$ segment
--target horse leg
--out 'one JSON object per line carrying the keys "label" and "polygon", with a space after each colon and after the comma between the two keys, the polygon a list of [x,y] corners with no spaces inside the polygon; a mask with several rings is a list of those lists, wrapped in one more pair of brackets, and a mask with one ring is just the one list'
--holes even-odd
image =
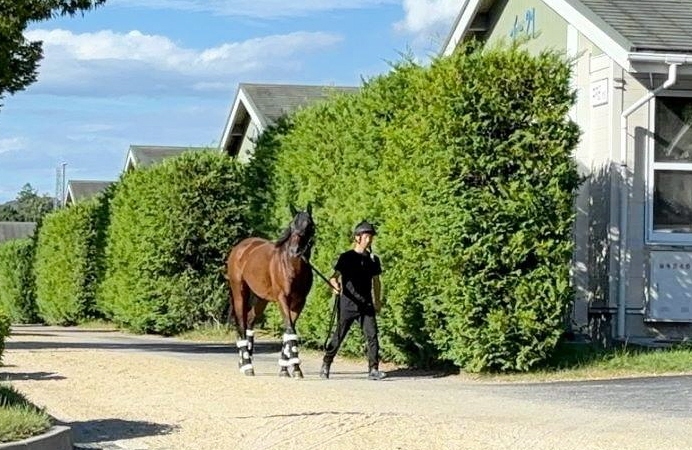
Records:
{"label": "horse leg", "polygon": [[267,305],[267,301],[262,299],[252,294],[255,301],[253,305],[248,314],[246,334],[248,343],[248,349],[251,359],[254,353],[254,326],[256,319],[262,316]]}
{"label": "horse leg", "polygon": [[249,348],[249,343],[247,339],[247,329],[250,291],[248,286],[244,282],[240,281],[232,286],[233,306],[237,329],[238,338],[237,342],[237,346],[239,354],[239,368],[241,372],[248,376],[254,376],[254,370],[251,355]]}
{"label": "horse leg", "polygon": [[[284,320],[285,332],[283,336],[282,361],[286,368],[292,367],[292,376],[295,378],[303,378],[303,374],[300,365],[298,342],[298,337],[295,331],[295,324],[300,312],[293,311],[287,301],[281,303]],[[285,369],[282,366],[282,371]]]}

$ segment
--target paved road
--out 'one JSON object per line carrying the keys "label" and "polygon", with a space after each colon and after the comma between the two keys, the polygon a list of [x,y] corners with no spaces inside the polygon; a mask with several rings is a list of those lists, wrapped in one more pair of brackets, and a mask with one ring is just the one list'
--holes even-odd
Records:
{"label": "paved road", "polygon": [[[256,369],[259,376],[249,380],[235,372],[236,354],[232,345],[184,342],[173,338],[135,336],[115,332],[47,327],[17,327],[7,343],[7,356],[11,366],[2,371],[2,377],[13,381],[35,401],[57,412],[58,418],[72,425],[81,448],[236,448],[208,446],[175,447],[161,436],[182,428],[181,437],[186,434],[185,423],[200,425],[194,415],[198,410],[206,421],[217,415],[223,423],[241,423],[250,419],[265,423],[253,433],[233,431],[237,443],[252,446],[286,427],[299,429],[307,442],[324,442],[324,448],[350,448],[366,441],[373,448],[577,448],[688,449],[692,447],[692,376],[596,381],[540,383],[485,383],[468,381],[462,377],[411,371],[395,371],[383,382],[366,381],[364,363],[337,361],[333,380],[318,380],[319,354],[301,353],[306,380],[286,385],[278,382],[276,361],[279,349],[278,342],[261,341],[257,343]],[[93,391],[95,384],[74,365],[83,358],[86,370],[122,373],[122,382],[139,377],[158,377],[162,385],[169,382],[153,372],[154,368],[169,375],[177,368],[209,368],[256,390],[251,398],[257,403],[276,401],[276,386],[290,393],[275,414],[269,414],[258,404],[253,409],[218,412],[205,411],[206,401],[181,413],[161,411],[161,419],[147,408],[147,421],[127,421],[123,416],[141,413],[127,408],[113,408],[111,414],[122,414],[123,419],[110,419],[109,423],[99,422],[98,409],[89,410],[83,401],[73,401],[78,394],[63,392],[59,396],[42,381],[84,393]],[[132,396],[154,405],[163,400],[153,397],[159,384],[154,383]],[[178,387],[165,386],[167,403],[192,383],[188,378]],[[133,367],[109,366],[97,358],[127,361],[128,355],[133,355]],[[392,433],[390,442],[368,442],[366,436]],[[264,442],[262,448],[301,448],[305,445],[286,446],[279,439],[275,445]],[[101,409],[112,406],[98,393]],[[111,399],[113,403],[127,397],[124,387],[120,395]],[[330,427],[339,430],[337,441],[331,436]],[[163,428],[147,428],[146,423],[160,423]],[[136,361],[158,361],[145,367]],[[204,381],[206,375],[196,370],[195,375]],[[152,441],[149,435],[162,435]],[[132,389],[142,385],[141,378]],[[213,384],[211,372],[207,381]]]}
{"label": "paved road", "polygon": [[491,387],[496,394],[514,398],[530,399],[534,400],[594,409],[605,412],[612,411],[620,411],[643,412],[663,418],[692,418],[692,376],[647,377],[628,379],[596,381],[515,384]]}

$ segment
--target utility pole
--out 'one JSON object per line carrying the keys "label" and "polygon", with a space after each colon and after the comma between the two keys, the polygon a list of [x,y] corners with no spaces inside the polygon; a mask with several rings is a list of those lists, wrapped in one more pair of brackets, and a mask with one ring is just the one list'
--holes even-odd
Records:
{"label": "utility pole", "polygon": [[67,163],[63,161],[62,166],[62,189],[61,204],[63,208],[65,206],[66,194],[66,167]]}
{"label": "utility pole", "polygon": [[65,193],[66,185],[66,167],[67,163],[63,161],[56,169],[56,181],[55,190],[54,205],[54,209],[58,209],[64,206],[66,191]]}

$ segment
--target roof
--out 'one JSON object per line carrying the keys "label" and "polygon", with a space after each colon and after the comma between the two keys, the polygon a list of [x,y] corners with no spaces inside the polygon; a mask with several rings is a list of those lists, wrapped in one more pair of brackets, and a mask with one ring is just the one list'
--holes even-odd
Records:
{"label": "roof", "polygon": [[328,98],[335,93],[356,93],[360,88],[352,86],[304,85],[240,83],[219,144],[219,149],[223,151],[228,149],[232,140],[245,132],[245,128],[251,120],[260,132],[277,121],[280,117],[294,112],[300,108]]}
{"label": "roof", "polygon": [[36,222],[12,222],[2,221],[0,224],[0,242],[16,239],[31,237],[36,229]]}
{"label": "roof", "polygon": [[111,181],[81,180],[69,180],[67,186],[67,195],[71,200],[72,203],[76,203],[93,197],[102,192],[114,182]]}
{"label": "roof", "polygon": [[[692,0],[541,0],[629,72],[637,70],[631,62],[646,60],[655,61],[662,57],[661,53],[675,56],[679,60],[682,55],[687,62],[692,51]],[[501,0],[464,0],[453,26],[442,48],[442,54],[450,54],[457,43],[472,33],[478,27],[479,21]],[[655,69],[666,71],[667,67],[663,65]]]}
{"label": "roof", "polygon": [[165,146],[131,145],[129,149],[125,167],[141,168],[148,167],[162,161],[167,158],[177,156],[186,151],[193,151],[204,150],[207,148],[199,147]]}
{"label": "roof", "polygon": [[588,8],[610,26],[631,42],[632,46],[629,50],[636,51],[692,52],[692,0],[580,0],[582,4]]}
{"label": "roof", "polygon": [[239,87],[246,95],[256,113],[260,114],[267,124],[274,123],[281,117],[319,100],[326,99],[335,92],[343,92],[348,93],[357,92],[359,88],[355,87],[334,86],[302,85],[259,84],[249,83],[240,83]]}

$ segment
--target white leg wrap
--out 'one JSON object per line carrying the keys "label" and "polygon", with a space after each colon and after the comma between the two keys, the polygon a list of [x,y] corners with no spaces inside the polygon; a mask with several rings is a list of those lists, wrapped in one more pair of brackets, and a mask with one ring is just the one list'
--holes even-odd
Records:
{"label": "white leg wrap", "polygon": [[246,331],[246,335],[247,337],[251,337],[254,336],[255,333],[254,330],[249,329],[247,330]]}
{"label": "white leg wrap", "polygon": [[242,366],[241,366],[239,370],[244,373],[246,370],[253,369],[253,365],[251,364],[246,364]]}
{"label": "white leg wrap", "polygon": [[300,358],[296,357],[295,358],[291,358],[287,361],[287,365],[301,364],[300,363]]}
{"label": "white leg wrap", "polygon": [[283,341],[284,343],[290,341],[297,341],[298,339],[298,335],[296,334],[284,334],[283,337]]}
{"label": "white leg wrap", "polygon": [[250,359],[250,355],[248,351],[243,351],[242,354],[242,358],[245,359]]}
{"label": "white leg wrap", "polygon": [[278,364],[282,367],[287,367],[292,364],[288,361],[290,360],[279,359]]}
{"label": "white leg wrap", "polygon": [[236,344],[238,348],[248,347],[248,341],[246,340],[238,340]]}

